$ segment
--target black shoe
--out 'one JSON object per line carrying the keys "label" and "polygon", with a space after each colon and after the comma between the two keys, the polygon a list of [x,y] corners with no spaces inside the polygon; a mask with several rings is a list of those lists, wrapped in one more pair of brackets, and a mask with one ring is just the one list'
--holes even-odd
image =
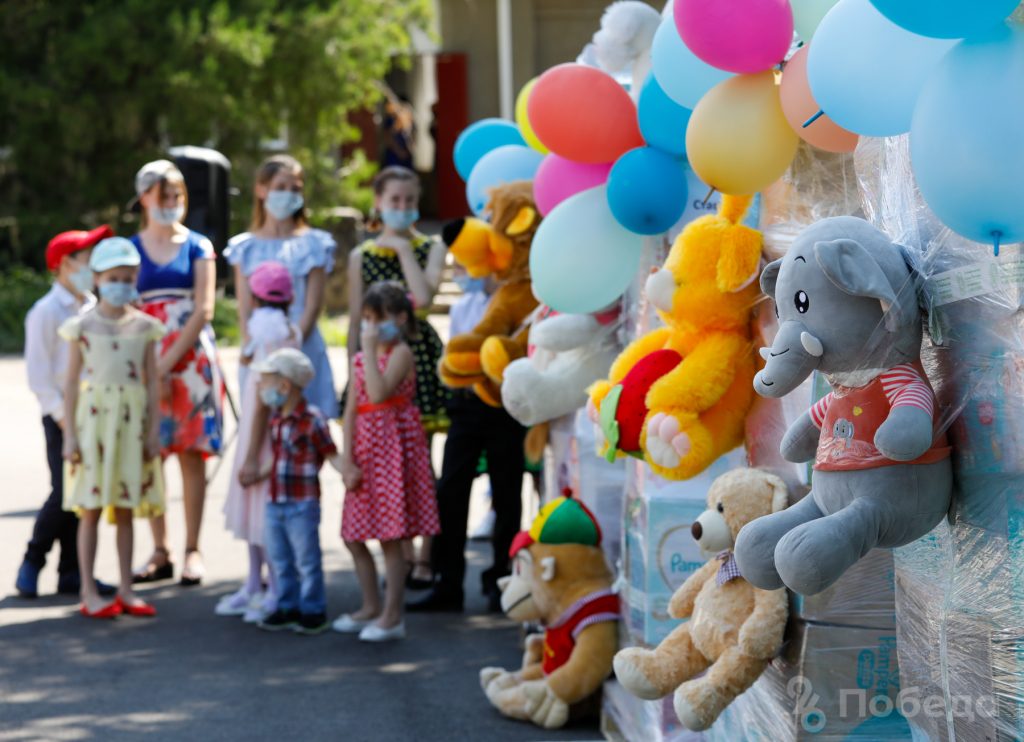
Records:
{"label": "black shoe", "polygon": [[423,597],[406,603],[406,611],[419,613],[439,612],[460,613],[464,610],[462,593],[446,593],[434,587]]}
{"label": "black shoe", "polygon": [[297,623],[292,626],[293,630],[297,633],[305,635],[314,635],[322,633],[330,627],[326,613],[319,613],[317,614],[301,614]]}
{"label": "black shoe", "polygon": [[298,610],[292,610],[286,611],[278,610],[257,624],[259,628],[269,631],[278,631],[292,629],[299,624],[300,616]]}
{"label": "black shoe", "polygon": [[[81,586],[80,576],[78,574],[67,573],[59,576],[57,590],[58,594],[67,595],[79,595]],[[95,581],[98,593],[102,597],[109,597],[114,596],[117,592],[117,587],[103,582],[97,579]]]}

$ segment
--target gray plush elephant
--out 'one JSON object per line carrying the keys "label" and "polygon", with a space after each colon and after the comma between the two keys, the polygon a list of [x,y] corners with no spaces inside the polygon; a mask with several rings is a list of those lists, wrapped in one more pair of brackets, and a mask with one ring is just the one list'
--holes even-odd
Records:
{"label": "gray plush elephant", "polygon": [[874,547],[898,547],[922,537],[938,524],[949,510],[952,486],[950,453],[946,437],[935,433],[936,399],[920,363],[922,324],[914,278],[901,248],[861,218],[837,217],[819,221],[802,232],[784,258],[767,265],[761,276],[761,287],[775,302],[781,325],[772,347],[761,350],[767,366],[755,377],[754,388],[761,396],[780,398],[793,390],[815,369],[825,374],[834,390],[789,427],[781,443],[781,454],[791,462],[815,461],[812,493],[786,510],[754,520],[739,532],[734,557],[745,579],[766,591],[784,586],[807,596],[824,590]]}

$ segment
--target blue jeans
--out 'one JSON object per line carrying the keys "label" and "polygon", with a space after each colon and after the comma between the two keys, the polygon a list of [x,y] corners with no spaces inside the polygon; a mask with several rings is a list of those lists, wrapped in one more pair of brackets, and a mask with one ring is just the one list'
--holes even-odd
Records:
{"label": "blue jeans", "polygon": [[266,531],[265,535],[267,555],[278,583],[278,610],[289,611],[297,609],[304,615],[325,613],[325,591],[318,529],[321,515],[320,503],[316,498],[282,503],[269,502],[266,507]]}

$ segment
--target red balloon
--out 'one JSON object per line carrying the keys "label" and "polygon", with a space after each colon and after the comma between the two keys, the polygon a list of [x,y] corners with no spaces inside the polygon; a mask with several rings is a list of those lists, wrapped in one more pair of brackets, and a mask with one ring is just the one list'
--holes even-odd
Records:
{"label": "red balloon", "polygon": [[553,67],[539,77],[528,100],[528,118],[535,134],[550,151],[573,161],[585,163],[611,163],[628,150],[645,145],[638,124],[635,105],[627,92],[610,76],[596,68],[570,63]]}

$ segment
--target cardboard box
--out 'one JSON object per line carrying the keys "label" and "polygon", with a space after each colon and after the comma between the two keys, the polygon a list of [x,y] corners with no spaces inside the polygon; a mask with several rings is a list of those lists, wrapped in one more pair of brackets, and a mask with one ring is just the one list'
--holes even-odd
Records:
{"label": "cardboard box", "polygon": [[895,630],[896,624],[895,601],[895,568],[892,550],[887,549],[874,549],[847,571],[837,582],[821,593],[811,596],[792,595],[791,608],[794,616],[810,621],[830,624],[887,629]]}
{"label": "cardboard box", "polygon": [[701,742],[704,738],[702,734],[691,732],[683,727],[674,713],[671,696],[657,701],[644,701],[633,696],[614,680],[609,680],[604,685],[601,724],[601,730],[605,738],[617,742]]}

